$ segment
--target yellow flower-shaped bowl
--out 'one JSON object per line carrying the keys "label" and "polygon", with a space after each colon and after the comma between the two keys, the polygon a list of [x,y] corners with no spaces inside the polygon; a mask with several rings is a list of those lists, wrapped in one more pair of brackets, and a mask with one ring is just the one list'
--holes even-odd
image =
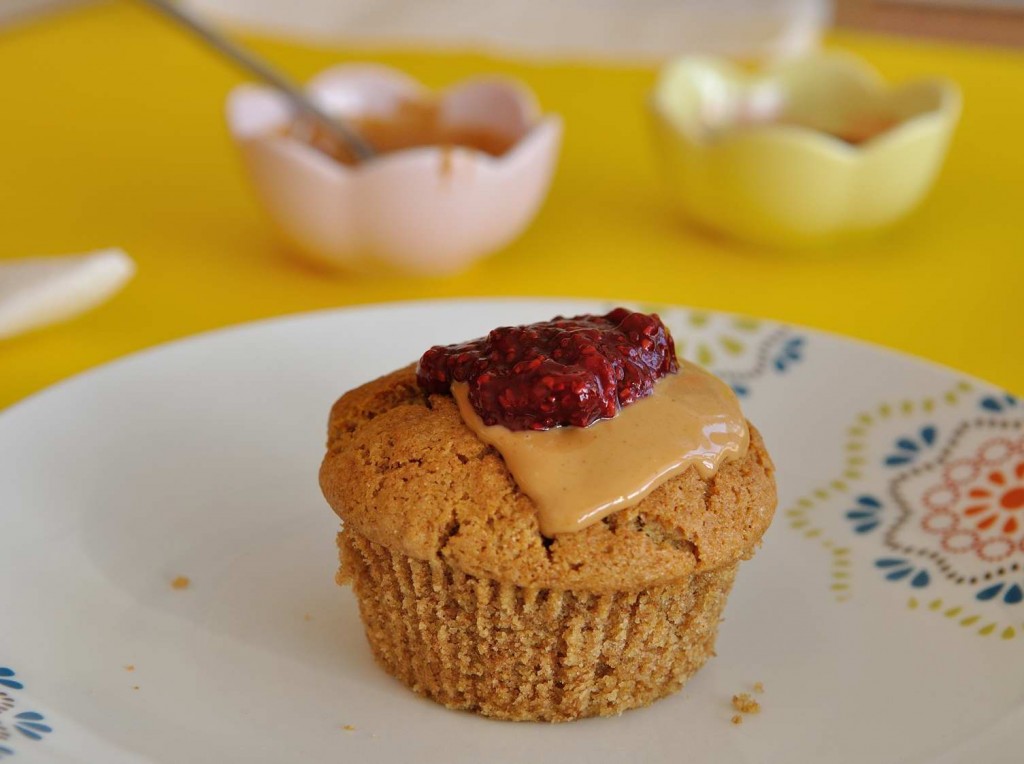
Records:
{"label": "yellow flower-shaped bowl", "polygon": [[650,102],[656,136],[673,201],[692,219],[751,243],[787,248],[823,244],[844,236],[874,230],[896,221],[924,198],[940,168],[960,112],[960,92],[954,83],[940,79],[919,80],[890,88],[873,68],[851,55],[823,52],[779,64],[754,75],[724,60],[702,57],[684,57],[665,66]]}

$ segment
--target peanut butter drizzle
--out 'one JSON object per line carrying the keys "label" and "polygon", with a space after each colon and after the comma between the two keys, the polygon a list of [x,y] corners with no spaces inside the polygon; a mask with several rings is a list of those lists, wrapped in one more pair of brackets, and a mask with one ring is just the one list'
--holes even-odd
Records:
{"label": "peanut butter drizzle", "polygon": [[744,457],[749,443],[748,428],[734,393],[725,383],[696,365],[681,362],[679,372],[659,379],[651,395],[622,408],[618,415],[585,428],[563,427],[542,431],[512,431],[501,425],[486,426],[468,400],[468,384],[455,382],[451,389],[464,421],[480,439],[499,450],[518,487],[536,503],[541,531],[546,537],[583,529],[611,513],[636,504],[658,486],[693,466],[704,479],[712,477],[723,462]]}
{"label": "peanut butter drizzle", "polygon": [[[347,121],[381,154],[427,146],[440,146],[447,152],[442,157],[441,173],[446,175],[450,169],[452,147],[459,147],[471,149],[498,157],[509,151],[516,142],[515,136],[503,134],[489,126],[444,122],[438,102],[433,99],[400,101],[389,116],[350,116]],[[301,119],[285,127],[285,133],[309,144],[343,164],[354,165],[357,161],[349,146],[338,142],[332,135],[316,124]]]}

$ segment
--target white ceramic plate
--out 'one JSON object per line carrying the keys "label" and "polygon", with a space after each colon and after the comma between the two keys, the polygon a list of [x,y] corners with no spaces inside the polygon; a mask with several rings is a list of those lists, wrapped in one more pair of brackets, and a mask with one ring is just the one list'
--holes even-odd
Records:
{"label": "white ceramic plate", "polygon": [[[728,607],[715,658],[678,695],[620,717],[558,725],[510,724],[446,710],[412,694],[377,668],[364,641],[353,597],[333,584],[335,519],[318,492],[317,477],[328,407],[342,391],[414,359],[432,343],[464,340],[497,326],[610,307],[593,302],[489,300],[392,305],[274,320],[202,336],[127,358],[47,390],[0,416],[0,759],[15,762],[611,762],[1021,762],[1024,733],[1024,596],[1024,409],[1010,396],[957,373],[886,351],[802,329],[680,309],[662,311],[684,353],[721,373],[741,392],[747,413],[761,428],[779,469],[780,510],[758,556],[743,567]],[[734,727],[729,697],[763,681],[763,712]],[[183,591],[169,586],[181,574],[193,582]]]}

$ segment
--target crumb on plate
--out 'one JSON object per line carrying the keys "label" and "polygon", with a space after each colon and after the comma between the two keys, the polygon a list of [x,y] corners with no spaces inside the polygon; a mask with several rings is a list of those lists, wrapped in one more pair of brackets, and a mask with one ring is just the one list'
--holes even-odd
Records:
{"label": "crumb on plate", "polygon": [[732,705],[734,709],[742,713],[753,714],[760,712],[761,708],[760,704],[749,693],[740,693],[732,697]]}
{"label": "crumb on plate", "polygon": [[171,581],[171,587],[176,590],[182,590],[186,589],[190,586],[191,580],[186,576],[178,576]]}
{"label": "crumb on plate", "polygon": [[732,716],[731,720],[732,724],[736,725],[740,725],[743,721],[743,717],[738,714]]}
{"label": "crumb on plate", "polygon": [[134,690],[138,690],[141,688],[137,685],[136,685],[131,688]]}
{"label": "crumb on plate", "polygon": [[313,620],[313,616],[311,614],[307,613],[303,615],[303,620],[308,622]]}
{"label": "crumb on plate", "polygon": [[135,671],[135,667],[134,664],[129,664],[124,666],[124,670],[128,671],[126,672],[131,672]]}
{"label": "crumb on plate", "polygon": [[356,727],[355,726],[350,724],[347,724],[343,726],[343,730],[348,731],[355,731]]}
{"label": "crumb on plate", "polygon": [[754,683],[753,690],[757,693],[762,693],[765,691],[764,686],[762,682],[759,681]]}

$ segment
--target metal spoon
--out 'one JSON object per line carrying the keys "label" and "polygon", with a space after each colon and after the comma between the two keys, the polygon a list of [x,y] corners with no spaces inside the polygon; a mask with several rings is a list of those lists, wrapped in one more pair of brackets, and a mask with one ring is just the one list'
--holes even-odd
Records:
{"label": "metal spoon", "polygon": [[365,161],[377,155],[375,149],[351,127],[338,118],[328,114],[308,98],[301,88],[286,76],[252,53],[236,45],[211,27],[167,0],[140,0],[141,2],[176,22],[251,74],[280,91],[297,111],[319,124],[337,140],[350,148],[358,161]]}

